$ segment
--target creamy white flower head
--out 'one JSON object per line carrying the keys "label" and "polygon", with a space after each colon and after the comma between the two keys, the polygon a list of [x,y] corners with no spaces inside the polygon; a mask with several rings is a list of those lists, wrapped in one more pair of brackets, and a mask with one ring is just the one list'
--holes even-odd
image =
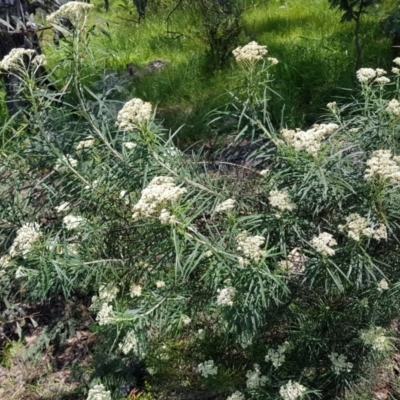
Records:
{"label": "creamy white flower head", "polygon": [[20,256],[25,257],[31,250],[34,244],[39,241],[42,235],[39,224],[35,223],[25,223],[21,228],[17,230],[17,235],[12,245],[9,250],[9,256],[14,257]]}
{"label": "creamy white flower head", "polygon": [[331,102],[327,104],[327,108],[331,110],[334,114],[335,113],[338,111],[338,107],[336,102]]}
{"label": "creamy white flower head", "polygon": [[156,287],[159,288],[164,288],[166,286],[165,282],[160,280],[161,281],[157,281],[156,283]]}
{"label": "creamy white flower head", "polygon": [[246,374],[247,380],[246,384],[248,389],[256,389],[261,386],[264,385],[267,381],[267,377],[261,375],[260,368],[258,364],[254,364],[254,371],[249,370]]}
{"label": "creamy white flower head", "polygon": [[15,278],[18,279],[22,278],[27,276],[26,269],[21,266],[19,266],[16,271],[15,274]]}
{"label": "creamy white flower head", "polygon": [[390,150],[378,150],[373,152],[370,159],[366,162],[367,168],[365,171],[364,178],[369,181],[375,179],[379,179],[387,182],[394,185],[400,183],[400,168],[397,162],[396,163],[397,158],[392,158],[392,154]]}
{"label": "creamy white flower head", "polygon": [[389,83],[390,83],[390,79],[384,76],[382,76],[377,78],[376,78],[374,82],[375,83],[377,83],[382,86],[383,85]]}
{"label": "creamy white flower head", "polygon": [[56,212],[59,213],[65,212],[70,210],[70,203],[68,202],[64,202],[59,205],[60,206],[55,207]]}
{"label": "creamy white flower head", "polygon": [[362,217],[358,213],[353,213],[346,217],[346,224],[338,226],[339,231],[343,231],[348,230],[348,237],[356,241],[360,241],[360,236],[372,237],[374,230],[370,227],[366,218]]}
{"label": "creamy white flower head", "polygon": [[130,297],[140,297],[142,293],[142,286],[134,283],[132,283],[130,287]]}
{"label": "creamy white flower head", "polygon": [[232,199],[228,199],[216,206],[215,211],[217,213],[228,212],[234,209],[235,208],[236,200]]}
{"label": "creamy white flower head", "polygon": [[373,235],[372,237],[377,240],[385,239],[386,241],[387,237],[387,230],[385,225],[384,224],[380,224],[378,228],[374,230]]}
{"label": "creamy white flower head", "polygon": [[112,400],[110,391],[106,391],[104,386],[101,383],[100,385],[96,385],[91,389],[89,390],[87,400]]}
{"label": "creamy white flower head", "polygon": [[119,291],[119,288],[115,285],[112,283],[110,283],[106,285],[101,285],[99,289],[99,297],[102,301],[102,303],[106,302],[107,303],[113,301],[116,297]]}
{"label": "creamy white flower head", "polygon": [[95,6],[88,3],[75,1],[71,1],[65,4],[64,4],[56,11],[46,17],[47,22],[53,24],[60,24],[59,19],[62,18],[68,19],[73,24],[78,27],[81,27],[85,22],[88,13],[90,9],[91,9]]}
{"label": "creamy white flower head", "polygon": [[222,306],[233,306],[234,300],[234,298],[236,294],[236,289],[233,287],[227,287],[220,290],[219,289],[219,293],[217,297],[217,305]]}
{"label": "creamy white flower head", "polygon": [[288,342],[285,342],[283,345],[279,345],[276,350],[272,349],[269,349],[265,358],[266,362],[270,361],[273,365],[276,368],[280,367],[283,363],[285,360],[285,354],[284,354],[286,351],[290,346]]}
{"label": "creamy white flower head", "polygon": [[204,254],[205,259],[206,258],[209,258],[213,256],[213,254],[211,250],[207,250]]}
{"label": "creamy white flower head", "polygon": [[317,156],[318,152],[321,148],[322,140],[336,131],[339,127],[339,125],[333,123],[316,125],[315,125],[310,129],[306,131],[296,130],[290,130],[286,129],[280,130],[286,144],[292,147],[297,151],[305,151],[313,156]]}
{"label": "creamy white flower head", "polygon": [[388,104],[386,111],[394,116],[400,116],[400,102],[396,99],[392,99]]}
{"label": "creamy white flower head", "polygon": [[[238,235],[237,234],[236,240],[238,245],[237,250],[244,255],[243,264],[246,265],[250,261],[258,262],[266,255],[266,251],[259,249],[265,242],[265,238],[262,236],[248,236],[247,231],[244,231]],[[241,263],[240,258],[239,261]]]}
{"label": "creamy white flower head", "polygon": [[394,59],[393,62],[394,63],[399,66],[400,66],[400,57],[398,57]]}
{"label": "creamy white flower head", "polygon": [[290,379],[289,382],[285,385],[280,388],[279,392],[283,399],[284,400],[295,400],[299,399],[303,396],[307,389],[304,386],[297,382],[292,382]]}
{"label": "creamy white flower head", "polygon": [[286,211],[293,211],[296,207],[296,205],[290,201],[289,192],[285,189],[280,191],[278,190],[272,190],[269,194],[269,201],[272,207],[276,207],[282,211],[288,210]]}
{"label": "creamy white flower head", "polygon": [[151,103],[145,102],[139,98],[135,98],[125,103],[125,104],[118,114],[116,124],[120,130],[128,131],[132,131],[142,124],[150,120],[152,116],[152,107]]}
{"label": "creamy white flower head", "polygon": [[237,391],[235,392],[230,396],[225,400],[245,400],[245,398],[244,396],[241,392]]}
{"label": "creamy white flower head", "polygon": [[263,59],[264,55],[267,54],[267,46],[259,45],[257,42],[253,41],[242,47],[237,48],[232,52],[235,58],[238,63],[247,62],[255,62]]}
{"label": "creamy white flower head", "polygon": [[366,330],[362,330],[360,337],[363,342],[367,345],[372,347],[373,350],[380,351],[385,351],[391,349],[392,345],[389,339],[385,336],[386,332],[384,328],[377,326]]}
{"label": "creamy white flower head", "polygon": [[90,136],[84,140],[78,142],[78,144],[76,148],[77,151],[85,148],[89,148],[93,146],[95,142],[95,139],[91,136]]}
{"label": "creamy white flower head", "polygon": [[336,252],[330,247],[338,244],[331,234],[327,233],[328,232],[323,232],[318,236],[314,236],[310,243],[315,249],[319,253],[324,256],[333,256]]}
{"label": "creamy white flower head", "polygon": [[391,71],[393,71],[391,72],[397,75],[400,74],[400,69],[395,67],[393,67]]}
{"label": "creamy white flower head", "polygon": [[69,165],[74,168],[78,165],[78,161],[71,156],[69,155],[66,156],[64,155],[60,158],[62,159],[59,159],[54,167],[55,170],[60,171],[61,171],[68,168],[67,165]]}
{"label": "creamy white flower head", "polygon": [[166,225],[175,225],[179,224],[179,220],[177,219],[175,215],[171,214],[168,210],[164,209],[162,209],[159,216],[159,221],[160,219],[161,224]]}
{"label": "creamy white flower head", "polygon": [[6,254],[1,257],[0,258],[0,268],[4,268],[3,269],[10,267],[12,264],[11,256],[7,254]]}
{"label": "creamy white flower head", "polygon": [[270,169],[268,168],[260,171],[259,170],[259,174],[264,177],[268,175],[270,173]]}
{"label": "creamy white flower head", "polygon": [[[138,203],[133,208],[133,219],[136,220],[140,218],[161,217],[160,213],[167,208],[168,203],[176,203],[182,195],[186,193],[186,189],[175,185],[174,183],[174,179],[170,177],[161,176],[153,179],[146,188],[142,190],[141,197]],[[168,223],[175,223],[173,216],[168,216]],[[164,216],[167,217],[167,216],[164,211]]]}
{"label": "creamy white flower head", "polygon": [[21,48],[13,48],[10,52],[10,53],[5,56],[1,62],[0,60],[0,69],[4,70],[9,71],[22,66],[24,65],[24,56],[28,56],[30,60],[32,57],[36,52],[35,50],[29,50]]}
{"label": "creamy white flower head", "polygon": [[77,229],[82,227],[86,224],[86,220],[85,218],[81,216],[68,215],[63,218],[63,222],[67,230],[72,230]]}
{"label": "creamy white flower head", "polygon": [[43,54],[36,54],[36,55],[31,61],[32,64],[38,66],[46,66],[47,64],[47,60],[45,55]]}
{"label": "creamy white flower head", "polygon": [[388,282],[384,279],[383,279],[378,283],[377,287],[378,291],[388,290],[389,288]]}
{"label": "creamy white flower head", "polygon": [[127,333],[127,334],[124,339],[118,346],[122,353],[126,355],[132,351],[134,352],[132,353],[137,353],[138,351],[138,341],[134,331],[132,330]]}
{"label": "creamy white flower head", "polygon": [[380,77],[387,74],[387,71],[383,69],[379,68],[376,68],[375,70],[377,77]]}
{"label": "creamy white flower head", "polygon": [[374,69],[370,68],[360,68],[356,73],[357,78],[360,83],[366,83],[372,80],[372,79],[376,78],[377,74],[377,73]]}
{"label": "creamy white flower head", "polygon": [[98,321],[99,325],[105,325],[113,323],[115,318],[112,305],[108,305],[107,303],[103,303],[100,310],[97,315],[96,317],[96,321]]}
{"label": "creamy white flower head", "polygon": [[350,362],[346,362],[347,358],[345,355],[336,353],[337,352],[333,352],[327,357],[331,360],[332,364],[332,369],[334,373],[338,375],[343,372],[349,372],[352,370],[353,366],[354,365]]}
{"label": "creamy white flower head", "polygon": [[272,65],[277,65],[279,63],[278,59],[272,57],[268,57],[267,59],[271,64]]}
{"label": "creamy white flower head", "polygon": [[307,260],[306,256],[300,252],[298,248],[294,248],[288,255],[286,260],[285,260],[278,262],[278,264],[282,270],[285,270],[291,273],[300,273],[304,271],[305,269],[305,264]]}
{"label": "creamy white flower head", "polygon": [[137,148],[137,144],[133,142],[124,142],[123,145],[127,150],[131,150],[135,148],[136,146]]}
{"label": "creamy white flower head", "polygon": [[202,376],[206,378],[210,375],[216,375],[218,371],[218,367],[214,365],[214,361],[212,359],[210,360],[203,362],[205,363],[201,363],[198,365],[198,369]]}
{"label": "creamy white flower head", "polygon": [[185,327],[186,326],[190,324],[192,320],[188,316],[184,315],[182,317],[182,323]]}

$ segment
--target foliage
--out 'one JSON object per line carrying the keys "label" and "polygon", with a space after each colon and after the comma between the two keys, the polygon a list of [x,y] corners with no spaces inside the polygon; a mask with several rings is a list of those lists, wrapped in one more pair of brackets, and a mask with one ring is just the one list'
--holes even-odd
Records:
{"label": "foliage", "polygon": [[[38,82],[28,65],[17,61],[9,71],[21,78],[20,95],[30,104],[2,128],[0,207],[1,296],[10,300],[45,301],[60,293],[69,299],[75,294],[92,297],[93,322],[90,329],[98,336],[92,371],[93,386],[100,382],[118,398],[145,379],[155,392],[171,385],[172,390],[200,391],[234,399],[259,399],[334,398],[365,376],[366,366],[379,361],[392,353],[391,321],[399,315],[399,191],[400,176],[399,153],[400,114],[398,70],[389,81],[383,69],[363,69],[356,73],[362,90],[352,102],[329,103],[319,125],[289,130],[283,113],[278,123],[271,115],[269,104],[274,89],[272,75],[278,60],[266,57],[266,48],[253,42],[234,51],[242,79],[225,110],[213,123],[224,125],[240,144],[245,137],[253,150],[237,166],[223,160],[210,160],[202,149],[184,151],[176,147],[173,134],[164,129],[152,105],[137,98],[122,105],[99,76],[87,75],[86,64],[97,65],[89,44],[92,31],[77,23],[69,29],[61,63],[47,73],[56,78],[58,70],[70,72],[60,77],[58,93]],[[61,338],[68,333],[60,325],[54,332]],[[89,86],[91,79],[102,84]]]}

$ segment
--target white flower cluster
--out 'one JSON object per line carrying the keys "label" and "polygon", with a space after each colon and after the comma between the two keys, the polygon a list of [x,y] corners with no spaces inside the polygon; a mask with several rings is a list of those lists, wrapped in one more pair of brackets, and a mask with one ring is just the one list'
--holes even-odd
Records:
{"label": "white flower cluster", "polygon": [[237,391],[235,392],[230,396],[225,400],[245,400],[245,398],[244,396],[241,392]]}
{"label": "white flower cluster", "polygon": [[25,223],[21,228],[17,230],[17,235],[12,245],[9,250],[9,256],[14,257],[20,256],[25,257],[31,250],[34,244],[42,237],[42,233],[40,232],[40,228],[39,224],[35,223]]}
{"label": "white flower cluster", "polygon": [[294,248],[288,255],[286,260],[280,261],[279,260],[278,264],[282,270],[285,270],[294,273],[299,273],[303,272],[305,268],[305,264],[307,260],[306,256],[300,252],[298,248]]}
{"label": "white flower cluster", "polygon": [[396,99],[392,99],[388,104],[386,111],[390,114],[394,116],[400,116],[400,102]]}
{"label": "white flower cluster", "polygon": [[216,206],[215,211],[216,213],[220,213],[228,211],[230,211],[233,209],[234,209],[236,201],[233,199],[229,199],[225,201]]}
{"label": "white flower cluster", "polygon": [[98,321],[99,325],[104,325],[111,324],[114,320],[114,314],[112,305],[108,305],[107,303],[103,303],[101,308],[96,317],[96,321]]}
{"label": "white flower cluster", "polygon": [[168,210],[164,209],[162,209],[159,216],[159,221],[160,219],[161,224],[166,225],[175,225],[179,224],[179,220],[177,219],[175,215],[171,214]]}
{"label": "white flower cluster", "polygon": [[318,252],[322,255],[325,256],[332,256],[335,254],[335,250],[334,250],[329,246],[334,246],[338,244],[331,234],[327,233],[328,232],[323,232],[318,236],[314,236],[310,243],[316,250]]}
{"label": "white flower cluster", "polygon": [[92,296],[92,303],[89,309],[96,310],[100,310],[95,320],[99,321],[99,325],[105,325],[113,322],[113,318],[114,316],[111,304],[110,306],[107,304],[115,299],[119,291],[118,287],[110,283],[108,285],[104,285],[100,286],[99,291],[99,296]]}
{"label": "white flower cluster", "polygon": [[111,283],[110,283],[106,285],[101,285],[99,289],[99,299],[103,301],[108,303],[114,300],[116,297],[119,291],[118,287]]}
{"label": "white flower cluster", "polygon": [[120,130],[129,131],[133,131],[137,126],[149,121],[152,116],[152,107],[151,103],[145,102],[139,98],[135,98],[125,103],[125,104],[118,114],[116,124]]}
{"label": "white flower cluster", "polygon": [[297,151],[303,150],[312,155],[316,156],[321,147],[321,143],[324,138],[330,135],[339,128],[338,124],[330,123],[328,124],[316,124],[310,129],[306,131],[298,130],[290,130],[286,129],[280,130],[286,144],[292,147]]}
{"label": "white flower cluster", "polygon": [[370,159],[366,163],[367,167],[364,174],[364,178],[369,181],[373,180],[374,178],[379,179],[386,181],[390,184],[396,184],[400,183],[400,168],[398,164],[399,160],[399,157],[392,157],[391,150],[378,150],[373,152]]}
{"label": "white flower cluster", "polygon": [[218,370],[218,366],[214,366],[214,362],[213,360],[209,360],[202,363],[201,362],[198,366],[199,371],[203,377],[207,378],[210,375],[216,375]]}
{"label": "white flower cluster", "polygon": [[333,352],[327,357],[331,360],[332,364],[332,369],[334,373],[338,375],[343,372],[349,372],[352,370],[353,366],[354,365],[350,362],[346,362],[347,358],[345,355],[336,353],[337,352]]}
{"label": "white flower cluster", "polygon": [[242,266],[247,265],[250,261],[259,262],[261,258],[266,255],[266,251],[259,249],[265,242],[265,238],[262,236],[248,236],[246,231],[244,231],[238,235],[237,234],[236,240],[238,245],[237,250],[242,253],[244,257],[239,257],[239,264]]}
{"label": "white flower cluster", "polygon": [[267,59],[271,64],[272,65],[277,65],[279,63],[278,59],[272,57],[268,57]]}
{"label": "white flower cluster", "polygon": [[85,148],[88,148],[93,146],[95,142],[95,139],[91,136],[90,136],[84,140],[83,140],[79,142],[76,148],[77,151],[81,150]]}
{"label": "white flower cluster", "polygon": [[7,254],[0,257],[0,268],[4,268],[3,269],[10,267],[12,265],[11,256]]}
{"label": "white flower cluster", "polygon": [[391,344],[389,340],[385,335],[386,331],[384,328],[378,326],[367,330],[362,330],[360,337],[363,342],[367,345],[372,347],[373,350],[380,351],[385,351],[391,348]]}
{"label": "white flower cluster", "polygon": [[286,400],[295,400],[301,398],[306,390],[307,390],[304,386],[297,382],[292,382],[290,379],[289,382],[285,385],[281,387],[279,392],[283,399]]}
{"label": "white flower cluster", "polygon": [[249,370],[246,374],[247,380],[246,384],[248,389],[256,389],[261,386],[264,385],[267,381],[267,377],[262,375],[261,376],[260,368],[258,364],[254,364],[254,371]]}
{"label": "white flower cluster", "polygon": [[89,10],[95,6],[88,3],[75,1],[71,1],[65,4],[64,4],[56,11],[46,17],[48,23],[59,24],[59,19],[63,18],[67,19],[72,22],[75,26],[79,26],[84,23],[84,20]]}
{"label": "white flower cluster", "polygon": [[191,322],[192,321],[191,318],[186,315],[183,315],[182,318],[182,324],[185,326],[189,325]]}
{"label": "white flower cluster", "polygon": [[337,226],[340,231],[348,230],[348,237],[356,241],[360,241],[360,236],[372,237],[377,240],[383,239],[387,239],[387,233],[386,226],[382,223],[377,229],[373,229],[368,223],[367,219],[363,217],[356,213],[353,213],[346,217],[346,224]]}
{"label": "white flower cluster", "polygon": [[87,400],[112,400],[110,391],[106,391],[103,385],[101,384],[102,385],[97,385],[90,389],[88,395]]}
{"label": "white flower cluster", "polygon": [[227,287],[220,290],[217,299],[217,305],[222,306],[226,305],[227,306],[233,306],[233,301],[236,293],[236,289],[233,287]]}
{"label": "white flower cluster", "polygon": [[69,211],[70,207],[70,203],[68,202],[64,202],[59,205],[60,206],[55,207],[55,209],[57,213],[61,213],[64,212]]}
{"label": "white flower cluster", "polygon": [[286,189],[281,191],[277,190],[272,190],[269,194],[269,201],[272,207],[275,207],[282,211],[288,210],[289,211],[293,211],[296,207],[296,205],[290,201],[290,199],[288,191]]}
{"label": "white flower cluster", "polygon": [[257,42],[253,41],[242,47],[237,48],[232,52],[235,58],[238,63],[247,62],[252,63],[263,59],[264,55],[267,54],[267,46],[263,45],[259,45]]}
{"label": "white flower cluster", "polygon": [[388,282],[384,279],[382,279],[378,284],[377,288],[378,290],[379,291],[388,290],[389,288]]}
{"label": "white flower cluster", "polygon": [[369,68],[360,68],[356,73],[357,78],[360,83],[367,83],[372,81],[373,79],[375,83],[382,84],[389,83],[390,81],[389,79],[383,76],[387,73],[385,70],[378,68],[374,70],[375,69]]}
{"label": "white flower cluster", "polygon": [[72,230],[77,229],[81,227],[86,223],[86,219],[84,217],[78,216],[68,215],[63,218],[63,222],[67,230]]}
{"label": "white flower cluster", "polygon": [[137,144],[133,142],[124,142],[123,145],[123,147],[127,149],[128,150],[133,150],[136,146],[137,148]]}
{"label": "white flower cluster", "polygon": [[142,286],[134,283],[132,283],[130,287],[130,296],[131,298],[136,297],[140,297],[142,293]]}
{"label": "white flower cluster", "polygon": [[16,271],[15,274],[15,278],[18,279],[22,278],[27,276],[26,269],[21,266],[19,266]]}
{"label": "white flower cluster", "polygon": [[157,281],[156,283],[156,287],[159,288],[164,288],[166,285],[164,281]]}
{"label": "white flower cluster", "polygon": [[[146,188],[142,190],[141,197],[138,203],[133,208],[133,219],[137,221],[140,217],[144,218],[157,216],[158,213],[163,211],[168,203],[176,203],[180,197],[187,192],[186,189],[175,185],[172,177],[160,176],[152,179],[152,180]],[[170,216],[168,221],[172,221]]]}
{"label": "white flower cluster", "polygon": [[285,354],[284,354],[286,351],[290,346],[291,345],[287,342],[286,341],[283,345],[279,345],[276,350],[272,349],[269,349],[265,358],[265,361],[268,362],[268,361],[272,362],[273,366],[277,368],[281,366],[285,360]]}
{"label": "white flower cluster", "polygon": [[138,352],[138,341],[134,331],[132,330],[127,333],[127,334],[124,339],[118,346],[122,353],[126,355],[133,350],[134,354]]}
{"label": "white flower cluster", "polygon": [[19,67],[23,66],[24,56],[28,56],[30,58],[36,53],[35,50],[32,50],[20,48],[13,48],[8,55],[5,56],[1,62],[0,60],[0,69],[2,69],[8,71],[12,70]]}
{"label": "white flower cluster", "polygon": [[55,170],[60,172],[61,171],[64,169],[66,169],[66,165],[70,165],[73,169],[74,168],[78,165],[78,161],[71,156],[69,155],[65,156],[64,154],[57,162],[54,167]]}

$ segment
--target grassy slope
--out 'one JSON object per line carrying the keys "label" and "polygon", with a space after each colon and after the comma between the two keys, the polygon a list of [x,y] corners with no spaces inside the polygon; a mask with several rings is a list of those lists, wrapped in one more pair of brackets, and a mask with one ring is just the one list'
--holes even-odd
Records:
{"label": "grassy slope", "polygon": [[[100,70],[104,68],[121,72],[126,71],[126,65],[131,62],[143,66],[155,59],[168,59],[171,63],[164,71],[131,81],[130,96],[139,97],[158,105],[159,114],[164,118],[166,127],[176,129],[184,123],[180,136],[192,139],[208,134],[206,123],[209,119],[208,113],[228,100],[226,89],[237,86],[237,69],[234,62],[223,71],[211,71],[205,67],[206,44],[201,38],[201,19],[192,7],[177,11],[171,16],[168,26],[165,21],[174,2],[170,0],[156,2],[158,9],[150,8],[146,19],[140,25],[129,20],[136,20],[136,11],[128,0],[111,1],[111,12],[105,12],[102,0],[95,0],[96,8],[91,14],[92,22],[103,26],[111,34],[111,40],[101,34],[92,41],[94,51],[104,59],[94,68]],[[280,62],[276,68],[276,79],[273,87],[283,96],[283,100],[276,99],[273,103],[273,111],[278,119],[284,105],[288,124],[292,127],[310,124],[316,121],[326,103],[348,94],[339,88],[354,88],[355,56],[352,32],[353,23],[340,23],[340,13],[329,8],[328,0],[293,0],[286,3],[282,0],[269,0],[252,7],[257,2],[248,0],[249,7],[244,16],[245,35],[241,39],[241,45],[253,40],[268,46],[270,56],[278,58]],[[380,8],[373,9],[363,18],[362,39],[364,46],[364,66],[390,68],[391,56],[389,39],[382,36],[377,21],[394,6],[392,0],[384,0]],[[54,51],[50,34],[44,38],[43,45],[53,64],[64,56],[62,50]],[[109,20],[108,26],[98,21],[98,17]],[[167,31],[177,32],[182,35],[171,35]]]}

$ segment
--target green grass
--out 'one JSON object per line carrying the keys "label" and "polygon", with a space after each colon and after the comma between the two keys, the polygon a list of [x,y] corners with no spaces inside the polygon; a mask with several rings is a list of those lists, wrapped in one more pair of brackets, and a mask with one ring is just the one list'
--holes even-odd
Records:
{"label": "green grass", "polygon": [[[207,45],[201,37],[202,28],[200,15],[191,7],[180,9],[173,13],[167,26],[166,18],[174,2],[166,2],[170,5],[162,7],[163,2],[157,2],[157,10],[150,8],[147,17],[139,24],[127,20],[136,20],[136,11],[129,2],[114,1],[109,12],[104,11],[103,1],[97,0],[95,9],[91,16],[93,23],[100,24],[109,32],[111,39],[101,34],[92,41],[94,49],[104,58],[103,67],[123,73],[130,62],[143,66],[155,59],[169,60],[170,64],[164,71],[133,80],[129,86],[131,96],[139,97],[158,105],[158,114],[169,128],[174,130],[184,125],[179,137],[192,140],[209,135],[207,124],[210,111],[223,105],[229,99],[225,90],[238,85],[238,69],[234,61],[222,71],[206,68]],[[253,40],[268,46],[270,56],[278,58],[280,62],[276,68],[274,87],[284,99],[274,98],[272,111],[278,121],[284,105],[288,123],[292,126],[311,125],[325,108],[326,103],[347,95],[343,88],[350,89],[355,88],[355,54],[353,33],[354,23],[340,23],[341,12],[330,9],[328,0],[293,0],[286,3],[281,0],[271,0],[250,8],[252,1],[248,2],[249,7],[244,14],[245,34],[240,39],[241,45]],[[391,56],[390,39],[383,36],[380,29],[379,22],[393,6],[391,0],[384,0],[379,8],[375,8],[362,18],[362,41],[364,45],[363,66],[390,69]],[[54,52],[49,45],[46,52],[51,53],[54,62],[62,56],[62,51]],[[99,22],[98,17],[108,20],[107,24]]]}

